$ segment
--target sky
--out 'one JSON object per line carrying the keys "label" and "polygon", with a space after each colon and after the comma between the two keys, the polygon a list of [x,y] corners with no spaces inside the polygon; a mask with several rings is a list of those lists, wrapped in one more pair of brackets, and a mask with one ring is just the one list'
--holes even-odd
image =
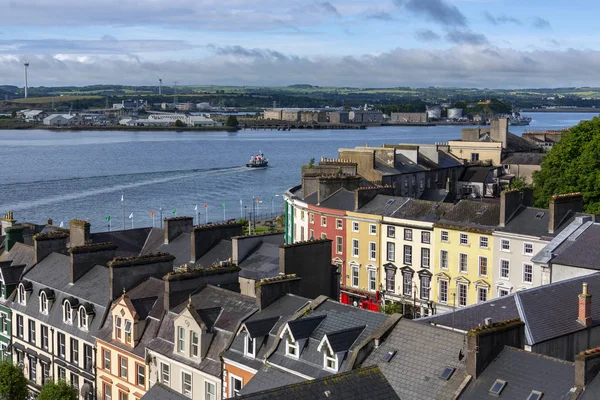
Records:
{"label": "sky", "polygon": [[596,28],[600,3],[594,0],[402,0],[111,0],[0,0],[0,85],[23,85],[23,62],[29,62],[29,86],[55,86],[101,84],[156,85],[160,77],[167,86],[176,81],[181,85],[225,85],[280,86],[295,84],[361,87],[431,86],[493,88],[519,88],[600,86],[600,33]]}

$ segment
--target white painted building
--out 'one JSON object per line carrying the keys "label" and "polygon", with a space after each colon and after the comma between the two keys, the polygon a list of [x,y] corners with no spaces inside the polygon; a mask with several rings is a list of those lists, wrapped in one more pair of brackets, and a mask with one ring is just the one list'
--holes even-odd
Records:
{"label": "white painted building", "polygon": [[43,119],[43,124],[51,126],[68,126],[77,125],[79,119],[77,115],[65,114],[52,114],[47,117]]}

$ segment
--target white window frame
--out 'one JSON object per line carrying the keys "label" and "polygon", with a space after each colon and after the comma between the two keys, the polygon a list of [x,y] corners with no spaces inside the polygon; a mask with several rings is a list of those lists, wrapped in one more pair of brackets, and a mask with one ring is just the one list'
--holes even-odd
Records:
{"label": "white window frame", "polygon": [[359,257],[359,243],[360,243],[358,239],[352,239],[352,256],[355,257]]}
{"label": "white window frame", "polygon": [[[285,342],[286,344],[285,348],[285,352],[286,356],[287,356],[298,359],[299,357],[299,344],[296,342],[292,342],[290,337],[288,337]],[[293,351],[295,352],[290,352],[291,349],[295,350]]]}
{"label": "white window frame", "polygon": [[[483,286],[479,286],[478,288],[477,286],[477,301],[478,303],[486,301],[489,299],[489,292],[488,288]],[[481,291],[485,291],[485,300],[481,300]]]}
{"label": "white window frame", "polygon": [[[167,386],[170,386],[170,364],[164,362],[160,362],[160,383],[161,383]],[[167,379],[165,381],[165,370],[166,372],[166,377]]]}
{"label": "white window frame", "polygon": [[405,272],[401,275],[403,275],[403,281],[402,294],[405,296],[412,296],[413,288],[412,274]]}
{"label": "white window frame", "polygon": [[336,236],[336,254],[343,254],[343,237],[341,236]]}
{"label": "white window frame", "polygon": [[0,329],[3,333],[7,334],[8,332],[8,314],[3,312],[1,313],[0,314]]}
{"label": "white window frame", "polygon": [[[408,245],[404,245],[403,248],[403,261],[405,265],[412,265],[413,256],[412,247],[413,246]],[[408,251],[407,253],[407,249],[411,249]]]}
{"label": "white window frame", "polygon": [[[459,307],[464,307],[468,305],[468,285],[465,283],[457,283],[458,304]],[[465,293],[464,300],[464,304],[461,304],[461,288],[464,288],[464,295]]]}
{"label": "white window frame", "polygon": [[[136,363],[136,385],[141,387],[145,387],[146,379],[145,369],[145,365]],[[142,377],[143,383],[144,384],[140,385],[140,377]],[[141,372],[143,373],[140,373],[140,366],[141,368]]]}
{"label": "white window frame", "polygon": [[[510,260],[506,259],[500,259],[499,262],[499,278],[502,279],[509,279],[510,277]],[[506,276],[503,276],[503,262],[507,262],[507,266],[506,270],[507,270]]]}
{"label": "white window frame", "polygon": [[[216,383],[206,380],[205,381],[205,400],[216,400],[216,397],[217,387]],[[212,393],[209,389],[209,387],[210,389],[212,384]]]}
{"label": "white window frame", "polygon": [[449,241],[449,231],[445,230],[441,230],[440,233],[440,241],[448,243]]}
{"label": "white window frame", "polygon": [[[533,256],[534,252],[534,244],[529,242],[525,242],[524,244],[523,242],[523,255],[528,256]],[[527,247],[528,245],[531,246],[531,251],[529,252],[527,251]]]}
{"label": "white window frame", "polygon": [[[449,266],[449,259],[448,261],[449,254],[448,250],[446,250],[442,249],[441,251],[440,249],[440,269],[444,270],[448,270]],[[444,256],[445,254],[445,258]]]}
{"label": "white window frame", "polygon": [[[250,337],[250,335],[247,331],[244,340],[244,355],[248,356],[249,357],[254,358],[256,353],[256,339]],[[252,345],[252,347],[250,350],[249,342],[251,341]]]}
{"label": "white window frame", "polygon": [[[359,266],[357,265],[351,264],[351,286],[356,288],[359,287]],[[355,277],[356,279],[356,285],[355,282]]]}
{"label": "white window frame", "polygon": [[422,268],[425,268],[429,269],[430,268],[431,260],[431,251],[430,249],[426,247],[422,247],[421,250],[421,264]]}
{"label": "white window frame", "polygon": [[355,221],[352,221],[352,232],[354,232],[358,233],[359,231],[359,223]]}
{"label": "white window frame", "polygon": [[[118,376],[123,379],[128,380],[128,365],[129,361],[128,358],[119,355],[118,358]],[[124,365],[123,361],[125,361]]]}
{"label": "white window frame", "polygon": [[387,261],[395,262],[395,242],[389,242],[389,240],[386,244],[386,257]]}
{"label": "white window frame", "polygon": [[[523,271],[522,278],[522,283],[531,284],[533,283],[533,264],[529,263],[523,263],[522,266],[522,273]],[[527,275],[526,268],[527,266],[530,267],[530,271],[529,274],[531,279],[529,281],[525,279],[526,275]]]}
{"label": "white window frame", "polygon": [[[333,353],[330,352],[328,347],[326,345],[325,348],[323,360],[323,363],[324,369],[335,372],[338,372],[338,359],[337,354]],[[334,367],[329,367],[328,365],[328,361],[334,362],[333,363]]]}
{"label": "white window frame", "polygon": [[228,373],[229,377],[228,381],[229,385],[229,397],[235,397],[239,396],[239,392],[236,391],[234,381],[238,380],[241,384],[240,385],[240,389],[243,388],[243,379],[240,377],[231,373]]}
{"label": "white window frame", "polygon": [[79,328],[86,331],[88,330],[88,316],[86,311],[84,307],[80,306],[78,313],[78,316]]}
{"label": "white window frame", "polygon": [[199,334],[195,331],[191,331],[190,334],[190,353],[191,357],[196,358],[200,356],[199,347]]}
{"label": "white window frame", "polygon": [[[464,253],[459,253],[458,268],[458,272],[462,274],[468,274],[468,254]],[[463,256],[465,261],[464,266],[465,267],[463,270]]]}
{"label": "white window frame", "polygon": [[463,246],[467,246],[469,245],[468,234],[464,233],[460,233],[459,236],[459,244]]}
{"label": "white window frame", "polygon": [[[443,304],[447,304],[448,300],[448,295],[449,281],[445,279],[440,279],[438,282],[438,298],[439,302]],[[441,296],[444,292],[442,289],[442,283],[444,283],[445,289],[445,296]]]}
{"label": "white window frame", "polygon": [[184,353],[185,351],[185,328],[181,326],[178,326],[177,333],[177,352],[180,353]]}
{"label": "white window frame", "polygon": [[369,227],[369,235],[374,236],[378,235],[377,234],[377,225],[375,224],[370,224]]}
{"label": "white window frame", "polygon": [[314,215],[313,213],[309,213],[309,216],[310,224],[314,224]]}
{"label": "white window frame", "polygon": [[390,238],[395,238],[395,227],[393,226],[387,226],[387,237]]}
{"label": "white window frame", "polygon": [[63,322],[70,324],[72,324],[72,308],[69,300],[65,300],[63,304]]}
{"label": "white window frame", "polygon": [[408,228],[404,228],[403,236],[405,241],[413,241],[413,233],[412,229]]}
{"label": "white window frame", "polygon": [[369,260],[376,261],[377,259],[377,252],[376,243],[374,242],[369,242]]}
{"label": "white window frame", "polygon": [[321,227],[327,227],[327,217],[325,216],[321,216]]}
{"label": "white window frame", "polygon": [[489,238],[485,236],[479,236],[479,247],[483,249],[488,249],[489,247]]}
{"label": "white window frame", "polygon": [[[420,298],[423,300],[430,300],[431,296],[431,276],[421,276],[420,281]],[[424,282],[427,282],[427,285],[424,284]]]}
{"label": "white window frame", "polygon": [[27,304],[26,291],[23,284],[21,283],[19,284],[18,293],[18,303],[24,306],[28,305]]}
{"label": "white window frame", "polygon": [[[498,290],[498,297],[502,297],[507,296],[510,294],[510,289],[502,287],[499,287]],[[504,292],[506,294],[501,294]]]}
{"label": "white window frame", "polygon": [[[185,371],[181,371],[181,392],[182,394],[191,398],[193,394],[193,377],[192,373]],[[186,391],[186,384],[185,377],[188,376],[189,378],[189,392]]]}
{"label": "white window frame", "polygon": [[[107,349],[103,349],[103,361],[102,368],[108,371],[112,370],[111,369],[111,351]],[[107,355],[108,352],[108,358],[106,357]],[[108,369],[107,367],[108,365]]]}
{"label": "white window frame", "polygon": [[431,235],[429,231],[422,231],[421,234],[421,243],[426,244],[430,244],[431,240]]}
{"label": "white window frame", "polygon": [[376,269],[370,268],[368,270],[367,268],[368,276],[368,287],[369,291],[374,292],[377,290],[377,281],[376,283],[377,277],[377,273]]}
{"label": "white window frame", "polygon": [[42,291],[39,298],[40,300],[40,313],[45,314],[43,315],[48,315],[48,301],[46,293]]}
{"label": "white window frame", "polygon": [[[506,252],[510,252],[510,240],[508,239],[501,239],[500,247],[500,251]],[[506,244],[506,249],[505,247]]]}
{"label": "white window frame", "polygon": [[343,230],[343,220],[341,219],[336,219],[336,230]]}

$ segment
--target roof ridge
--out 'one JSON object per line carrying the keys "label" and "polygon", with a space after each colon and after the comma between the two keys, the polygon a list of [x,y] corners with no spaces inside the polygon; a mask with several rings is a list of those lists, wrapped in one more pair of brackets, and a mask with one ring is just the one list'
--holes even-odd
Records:
{"label": "roof ridge", "polygon": [[348,328],[341,329],[339,330],[326,333],[324,334],[328,336],[338,334],[347,332],[360,329],[360,330],[364,330],[367,326],[366,324],[361,326],[356,326]]}
{"label": "roof ridge", "polygon": [[575,365],[575,363],[555,357],[553,357],[543,354],[514,347],[506,345],[503,350],[504,351],[505,350],[526,354],[556,362],[573,366]]}
{"label": "roof ridge", "polygon": [[523,304],[519,295],[519,292],[515,292],[515,304],[521,320],[524,323],[525,337],[529,345],[533,345],[534,343],[533,335],[530,328],[526,315]]}

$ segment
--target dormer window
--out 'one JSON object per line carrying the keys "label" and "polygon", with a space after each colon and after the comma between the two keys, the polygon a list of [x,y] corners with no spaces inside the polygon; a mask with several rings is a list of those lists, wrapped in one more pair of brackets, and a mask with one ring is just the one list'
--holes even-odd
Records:
{"label": "dormer window", "polygon": [[117,340],[121,340],[122,330],[122,321],[121,317],[117,315],[116,317],[115,315],[115,337]]}
{"label": "dormer window", "polygon": [[199,337],[198,333],[193,331],[192,333],[191,331],[191,353],[192,357],[198,357],[199,355]]}
{"label": "dormer window", "polygon": [[84,306],[80,306],[78,314],[79,322],[79,328],[83,330],[88,330],[88,315]]}
{"label": "dormer window", "polygon": [[125,320],[125,325],[124,329],[125,335],[125,339],[126,343],[131,344],[132,340],[132,321],[130,320]]}
{"label": "dormer window", "polygon": [[71,304],[69,300],[66,300],[63,304],[63,321],[66,323],[72,324],[72,309]]}
{"label": "dormer window", "polygon": [[18,294],[18,303],[24,306],[26,306],[26,292],[25,287],[23,283],[21,283],[20,285],[19,283]]}
{"label": "dormer window", "polygon": [[337,372],[338,370],[338,362],[337,355],[334,353],[328,348],[327,348],[324,354],[324,368],[328,369],[329,370]]}
{"label": "dormer window", "polygon": [[48,313],[48,300],[47,296],[45,292],[41,292],[39,300],[40,300],[40,312],[47,315]]}
{"label": "dormer window", "polygon": [[179,352],[183,353],[185,350],[185,329],[182,327],[178,327],[178,348],[177,346],[178,352]]}
{"label": "dormer window", "polygon": [[286,355],[291,357],[298,358],[299,356],[299,347],[298,343],[289,338],[289,336],[286,342]]}
{"label": "dormer window", "polygon": [[244,350],[244,354],[247,356],[254,358],[256,353],[256,340],[251,337],[247,332],[246,336]]}

